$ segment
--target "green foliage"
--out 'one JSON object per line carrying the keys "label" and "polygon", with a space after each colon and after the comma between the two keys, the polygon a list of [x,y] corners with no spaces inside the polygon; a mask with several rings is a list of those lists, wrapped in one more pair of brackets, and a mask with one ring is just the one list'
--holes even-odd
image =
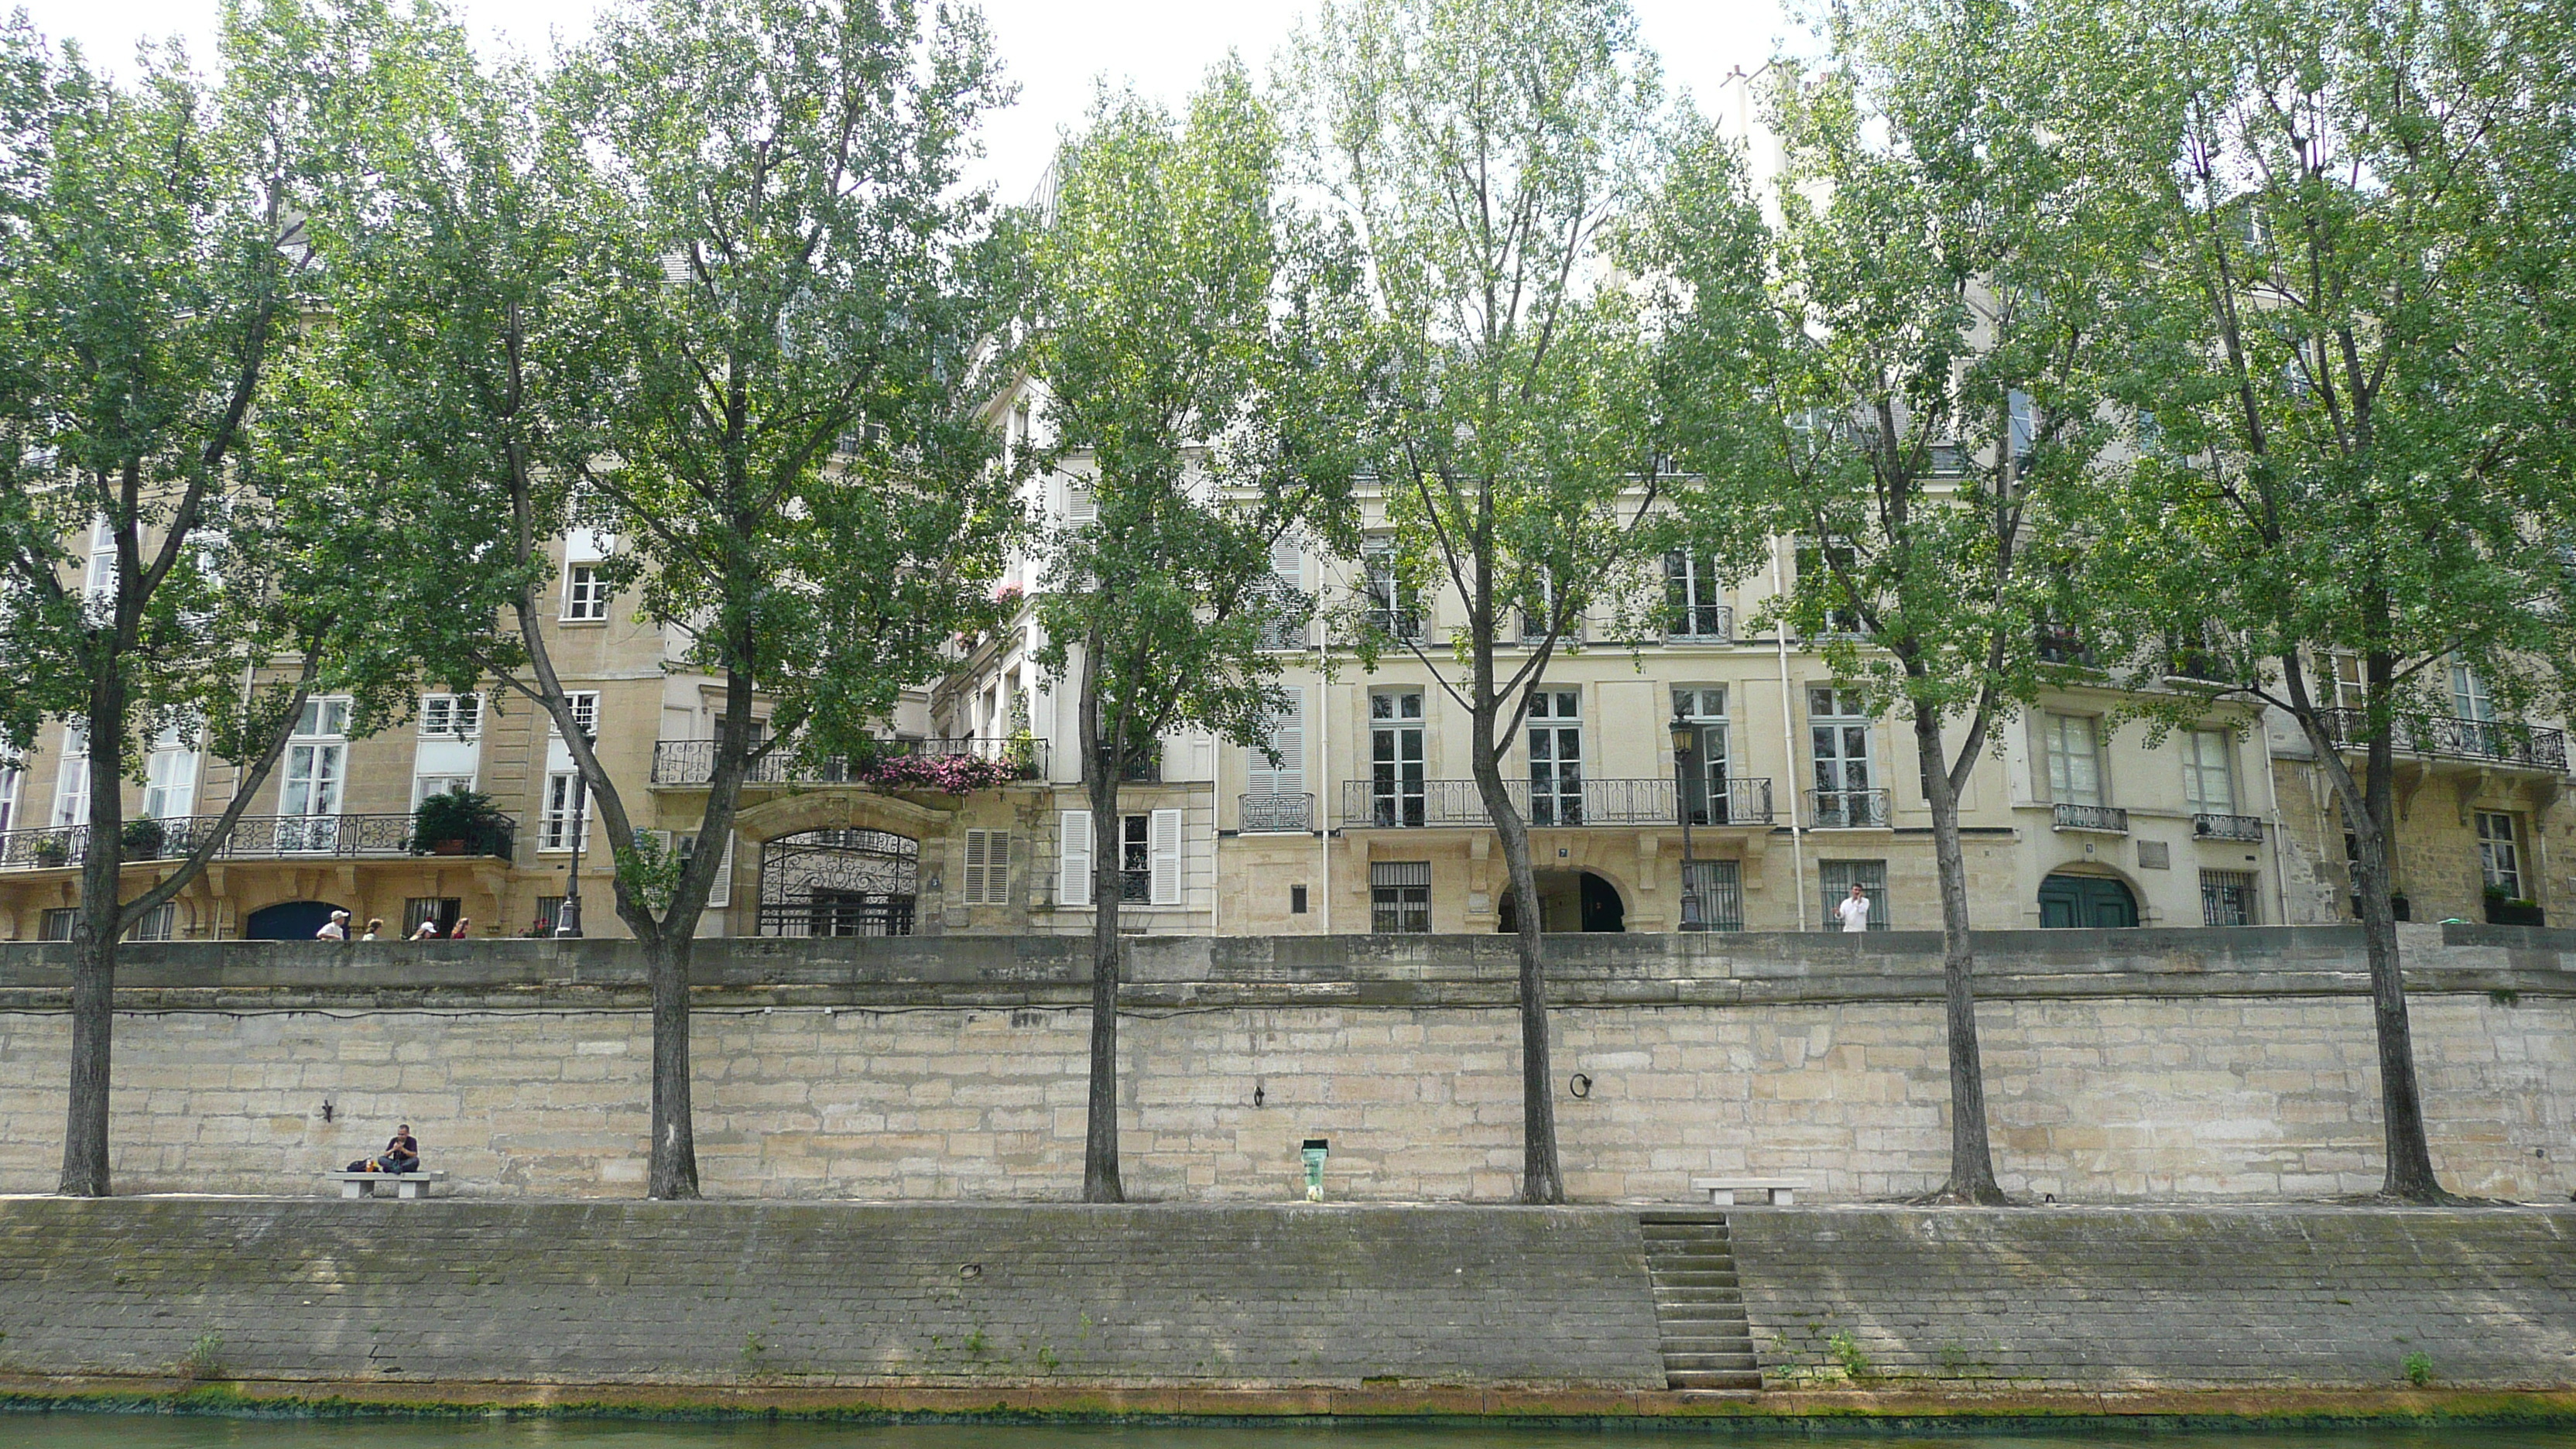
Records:
{"label": "green foliage", "polygon": [[1855,1383],[1868,1382],[1876,1376],[1875,1368],[1854,1335],[1849,1330],[1837,1330],[1827,1339],[1826,1348],[1828,1354],[1849,1380]]}
{"label": "green foliage", "polygon": [[225,1367],[222,1354],[224,1340],[219,1332],[209,1329],[193,1342],[180,1367],[184,1376],[192,1379],[207,1380],[222,1377]]}
{"label": "green foliage", "polygon": [[149,859],[158,855],[167,839],[167,830],[161,821],[148,815],[125,821],[119,833],[121,842],[126,851],[132,858]]}
{"label": "green foliage", "polygon": [[614,848],[617,887],[657,916],[667,911],[680,881],[683,863],[675,851],[666,848],[660,835],[651,831],[636,832],[628,846]]}
{"label": "green foliage", "polygon": [[424,798],[415,809],[409,849],[415,854],[427,854],[446,842],[463,842],[471,854],[487,851],[494,845],[504,817],[488,795],[460,786]]}
{"label": "green foliage", "polygon": [[2418,1388],[2429,1387],[2434,1377],[2432,1360],[2422,1350],[2407,1354],[2402,1365],[2404,1375],[2410,1384]]}

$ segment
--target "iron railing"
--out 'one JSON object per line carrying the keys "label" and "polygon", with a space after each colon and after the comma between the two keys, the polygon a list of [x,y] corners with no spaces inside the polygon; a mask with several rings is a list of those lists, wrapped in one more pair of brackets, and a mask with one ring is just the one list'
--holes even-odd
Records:
{"label": "iron railing", "polygon": [[1690,806],[1690,823],[1695,826],[1768,825],[1774,820],[1771,779],[1763,777],[1732,777],[1704,792],[1689,789],[1685,796]]}
{"label": "iron railing", "polygon": [[1713,604],[1669,605],[1665,632],[1666,642],[1681,643],[1708,642],[1723,643],[1732,639],[1733,611],[1730,606]]}
{"label": "iron railing", "polygon": [[[1677,782],[1672,778],[1651,779],[1588,779],[1543,787],[1533,800],[1531,782],[1525,779],[1505,780],[1506,796],[1534,828],[1670,826],[1680,823]],[[1424,780],[1417,786],[1361,780],[1343,781],[1342,822],[1347,826],[1359,828],[1405,828],[1491,825],[1491,820],[1474,780]],[[1768,825],[1771,819],[1770,783],[1766,778],[1731,781],[1721,796],[1729,818],[1711,823],[1722,825]]]}
{"label": "iron railing", "polygon": [[1312,833],[1314,797],[1310,794],[1277,793],[1269,794],[1248,793],[1239,797],[1239,829],[1246,833],[1277,832]]}
{"label": "iron railing", "polygon": [[[885,741],[877,756],[930,758],[966,756],[1007,763],[1014,768],[1014,779],[1045,779],[1048,762],[1047,741],[1021,737],[976,737],[947,739]],[[809,759],[783,746],[755,763],[745,782],[752,785],[822,785],[864,782],[868,777],[864,763],[840,756]],[[655,745],[651,782],[658,786],[703,786],[711,781],[716,755],[715,740],[658,740]]]}
{"label": "iron railing", "polygon": [[[2485,760],[2522,767],[2565,772],[2569,764],[2565,731],[2505,721],[2483,721],[2454,716],[2435,716],[2428,719],[2397,718],[2392,723],[2392,741],[2396,750],[2416,754]],[[2365,748],[2369,740],[2368,712],[2361,709],[2322,710],[2320,719],[2331,739],[2341,748]]]}
{"label": "iron railing", "polygon": [[1811,790],[1807,792],[1811,829],[1833,829],[1888,828],[1891,819],[1889,792],[1884,789],[1859,789],[1855,790]]}
{"label": "iron railing", "polygon": [[[308,816],[243,816],[211,857],[218,860],[341,858],[395,858],[431,852],[428,842],[415,851],[411,813]],[[84,825],[0,832],[0,869],[21,870],[58,868],[82,863],[88,852],[91,831]],[[148,849],[128,843],[121,854],[124,862],[182,858],[193,852],[220,823],[219,815],[161,819],[161,844]],[[510,859],[516,826],[513,817],[497,816],[459,852],[465,856]]]}
{"label": "iron railing", "polygon": [[2259,843],[2264,838],[2262,820],[2258,817],[2223,814],[2197,813],[2193,817],[2194,836],[2202,839]]}
{"label": "iron railing", "polygon": [[2053,806],[2052,830],[2124,834],[2129,832],[2128,817],[2124,808],[2068,803],[2058,803]]}

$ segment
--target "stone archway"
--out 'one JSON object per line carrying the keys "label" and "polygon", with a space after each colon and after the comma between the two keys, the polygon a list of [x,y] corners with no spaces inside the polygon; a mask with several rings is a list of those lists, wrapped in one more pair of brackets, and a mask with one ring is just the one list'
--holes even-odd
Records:
{"label": "stone archway", "polygon": [[[1607,876],[1590,870],[1536,871],[1536,883],[1542,911],[1542,929],[1549,932],[1624,933],[1626,906],[1622,893]],[[1497,932],[1509,935],[1517,930],[1517,905],[1513,891],[1507,888],[1499,901]]]}
{"label": "stone archway", "polygon": [[757,932],[764,936],[904,936],[914,934],[920,894],[920,842],[910,837],[877,830],[827,828],[775,837],[761,846]]}
{"label": "stone archway", "polygon": [[2121,928],[2137,926],[2141,920],[2135,894],[2123,880],[2107,875],[2056,872],[2043,879],[2038,894],[2042,928]]}

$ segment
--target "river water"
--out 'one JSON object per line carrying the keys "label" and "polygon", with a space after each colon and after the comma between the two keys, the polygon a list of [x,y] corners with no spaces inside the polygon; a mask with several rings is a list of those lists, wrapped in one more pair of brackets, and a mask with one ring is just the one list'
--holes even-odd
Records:
{"label": "river water", "polygon": [[1958,1435],[1803,1433],[1719,1425],[1584,1429],[1495,1426],[1333,1426],[881,1425],[673,1423],[570,1419],[459,1421],[429,1419],[319,1420],[70,1413],[0,1414],[0,1445],[12,1449],[1043,1449],[1645,1449],[1704,1444],[1732,1449],[1777,1449],[1820,1442],[1950,1449],[2097,1449],[2128,1444],[2153,1449],[2576,1449],[2576,1429],[2336,1429],[2302,1432],[2115,1430]]}

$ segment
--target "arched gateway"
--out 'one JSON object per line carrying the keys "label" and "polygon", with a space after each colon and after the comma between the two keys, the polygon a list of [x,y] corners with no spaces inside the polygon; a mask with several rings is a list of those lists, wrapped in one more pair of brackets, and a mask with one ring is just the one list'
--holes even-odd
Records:
{"label": "arched gateway", "polygon": [[758,933],[767,936],[906,936],[914,931],[919,882],[919,843],[915,839],[879,830],[826,827],[772,838],[761,849]]}

